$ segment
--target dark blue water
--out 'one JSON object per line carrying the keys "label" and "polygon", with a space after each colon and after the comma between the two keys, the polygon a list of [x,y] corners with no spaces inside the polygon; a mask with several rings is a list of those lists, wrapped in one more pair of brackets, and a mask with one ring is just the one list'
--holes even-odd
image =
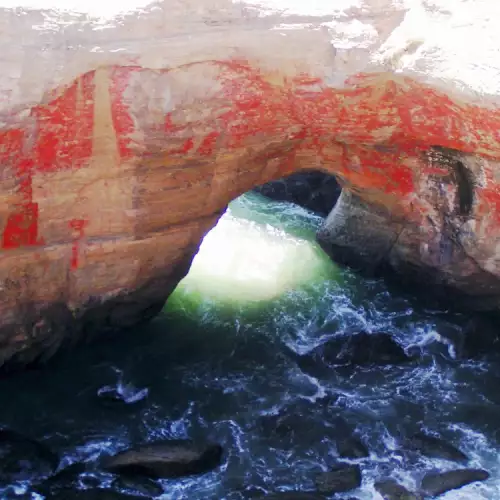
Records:
{"label": "dark blue water", "polygon": [[[164,481],[164,500],[240,499],[249,487],[269,491],[312,487],[315,474],[335,462],[336,447],[332,429],[336,417],[341,415],[367,444],[371,457],[360,460],[364,485],[354,493],[361,499],[379,499],[372,486],[375,479],[390,475],[413,489],[425,471],[434,468],[445,470],[457,466],[452,463],[420,457],[407,458],[398,451],[400,437],[405,430],[419,427],[436,432],[458,445],[471,459],[469,466],[486,468],[492,479],[443,495],[444,500],[500,499],[499,447],[500,411],[500,357],[497,353],[461,360],[452,345],[437,332],[460,330],[469,318],[462,314],[427,308],[390,290],[382,280],[368,280],[336,267],[320,250],[313,237],[321,220],[296,206],[267,201],[255,194],[248,194],[234,202],[217,227],[207,236],[190,273],[168,302],[162,315],[149,325],[111,341],[89,345],[43,369],[17,375],[0,381],[0,422],[43,440],[63,457],[63,463],[89,461],[127,446],[157,438],[195,438],[200,436],[219,441],[225,448],[225,463],[219,470],[199,477]],[[305,375],[285,353],[285,346],[303,353],[333,336],[361,331],[390,333],[409,351],[420,354],[418,362],[397,366],[355,368],[333,371],[325,381]],[[123,407],[106,407],[97,396],[100,387],[126,385],[132,395],[148,390],[145,400]],[[285,437],[269,430],[270,415],[282,411],[291,413],[296,429]],[[103,487],[111,484],[112,476],[96,472],[96,478]],[[19,493],[29,485],[16,484]]]}

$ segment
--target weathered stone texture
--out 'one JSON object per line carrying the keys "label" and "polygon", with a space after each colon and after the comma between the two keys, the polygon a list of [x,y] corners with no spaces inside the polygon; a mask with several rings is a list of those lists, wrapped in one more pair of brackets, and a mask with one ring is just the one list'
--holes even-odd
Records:
{"label": "weathered stone texture", "polygon": [[[117,330],[153,316],[185,273],[203,238],[232,199],[251,188],[298,171],[321,170],[340,178],[346,194],[325,228],[330,247],[346,247],[352,254],[374,256],[404,273],[408,269],[424,270],[441,282],[473,295],[481,307],[499,308],[500,168],[500,113],[495,96],[486,96],[488,77],[473,79],[480,58],[455,57],[448,47],[399,36],[414,11],[385,2],[367,0],[363,8],[282,14],[228,1],[172,2],[108,21],[108,30],[96,30],[96,20],[54,12],[34,11],[24,16],[9,10],[0,11],[2,47],[0,89],[5,97],[0,104],[0,364],[14,359],[26,362],[53,353],[63,338],[74,339],[98,330]],[[443,34],[453,28],[442,11],[426,6],[429,24],[439,15]],[[485,34],[494,16],[478,8],[475,13]],[[439,64],[462,64],[463,83]],[[357,39],[347,29],[353,21],[367,27]],[[492,38],[481,50],[498,50],[498,38]],[[47,22],[51,14],[59,24],[54,30]],[[12,41],[22,32],[23,46]],[[470,88],[483,94],[481,101]]]}

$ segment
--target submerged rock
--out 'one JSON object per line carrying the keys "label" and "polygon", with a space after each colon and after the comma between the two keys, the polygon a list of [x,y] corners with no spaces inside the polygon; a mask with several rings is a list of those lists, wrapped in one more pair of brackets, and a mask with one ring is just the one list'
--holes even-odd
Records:
{"label": "submerged rock", "polygon": [[130,493],[143,495],[149,497],[149,498],[162,495],[164,491],[160,484],[150,478],[138,476],[120,476],[113,481],[113,488],[121,490],[129,490]]}
{"label": "submerged rock", "polygon": [[[288,404],[282,407],[275,413],[262,415],[255,420],[257,433],[266,439],[270,439],[279,440],[279,447],[285,446],[294,445],[296,436],[299,437],[307,434],[307,439],[311,442],[318,442],[327,437],[333,439],[338,435],[343,435],[341,431],[339,432],[331,422],[332,416],[332,407],[337,398],[337,395],[329,395],[312,402],[304,400]],[[325,421],[328,421],[329,425],[325,425]]]}
{"label": "submerged rock", "polygon": [[410,360],[401,346],[388,333],[376,333],[370,334],[366,332],[362,332],[354,335],[345,336],[338,342],[328,342],[322,353],[326,361],[330,363],[346,363],[360,365],[374,364],[378,365],[395,364],[403,363]]}
{"label": "submerged rock", "polygon": [[422,481],[421,488],[426,495],[435,496],[440,495],[454,489],[458,489],[469,484],[480,481],[485,481],[491,476],[487,471],[480,469],[459,469],[438,473],[432,472],[425,475]]}
{"label": "submerged rock", "polygon": [[421,500],[424,498],[419,494],[411,492],[391,478],[386,480],[376,482],[374,486],[376,491],[381,495],[384,500]]}
{"label": "submerged rock", "polygon": [[45,496],[54,494],[62,490],[66,490],[76,488],[80,485],[89,488],[95,488],[99,486],[100,482],[96,476],[89,474],[90,471],[89,464],[82,462],[75,462],[62,469],[35,486],[35,491]]}
{"label": "submerged rock", "polygon": [[144,496],[133,495],[117,492],[102,488],[92,488],[94,489],[78,490],[65,489],[58,492],[54,495],[50,496],[50,500],[144,500]]}
{"label": "submerged rock", "polygon": [[272,493],[265,496],[259,497],[259,500],[327,500],[327,497],[319,493],[313,492],[307,492],[289,491],[287,492],[282,492]]}
{"label": "submerged rock", "polygon": [[140,475],[161,478],[171,478],[208,472],[220,465],[222,460],[223,448],[218,444],[199,445],[189,440],[166,440],[146,444],[121,452],[116,455],[105,460],[102,466],[108,471],[121,474]]}
{"label": "submerged rock", "polygon": [[15,431],[5,428],[0,430],[0,484],[6,485],[18,481],[39,479],[50,475],[57,469],[59,462],[59,457],[44,444],[36,440]]}
{"label": "submerged rock", "polygon": [[[77,487],[81,475],[86,472],[87,468],[86,464],[82,462],[77,462],[65,467],[49,477],[35,487],[36,491],[46,496],[47,495],[53,494],[58,491]],[[91,486],[97,486],[96,484]]]}
{"label": "submerged rock", "polygon": [[357,334],[347,335],[338,335],[331,338],[323,344],[317,347],[307,354],[300,355],[291,350],[286,348],[289,356],[296,361],[301,370],[306,373],[321,377],[321,365],[325,364],[329,366],[352,365],[362,366],[373,365],[391,365],[405,363],[414,359],[407,355],[402,347],[388,333],[372,333],[362,332]]}
{"label": "submerged rock", "polygon": [[349,491],[359,487],[362,481],[361,468],[357,465],[353,465],[342,463],[337,464],[328,472],[321,473],[316,477],[315,482],[318,491],[328,495],[336,493],[340,493]]}
{"label": "submerged rock", "polygon": [[468,457],[463,452],[453,445],[442,439],[426,434],[422,432],[418,432],[409,437],[406,441],[407,447],[411,449],[419,452],[427,457],[444,459],[457,462],[468,462]]}
{"label": "submerged rock", "polygon": [[349,436],[337,440],[337,449],[338,453],[341,458],[349,458],[353,459],[360,458],[365,458],[369,456],[369,451],[365,444],[361,440],[355,436]]}

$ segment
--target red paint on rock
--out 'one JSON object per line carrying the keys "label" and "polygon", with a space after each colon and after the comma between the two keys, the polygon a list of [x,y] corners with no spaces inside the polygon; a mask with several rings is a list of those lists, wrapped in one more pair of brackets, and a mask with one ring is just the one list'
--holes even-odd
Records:
{"label": "red paint on rock", "polygon": [[77,79],[65,89],[57,92],[58,96],[52,99],[46,104],[35,107],[32,111],[32,116],[36,118],[38,125],[38,136],[32,154],[35,169],[39,171],[53,171],[63,169],[79,168],[85,165],[92,155],[92,140],[94,109],[93,95],[94,91],[94,72],[90,72]]}
{"label": "red paint on rock", "polygon": [[[293,79],[281,81],[254,68],[245,61],[211,61],[198,64],[211,64],[220,68],[219,83],[222,89],[214,98],[232,102],[231,108],[215,118],[201,124],[207,131],[196,150],[196,154],[206,157],[214,154],[217,145],[231,149],[244,148],[258,144],[261,136],[289,139],[292,143],[285,152],[280,167],[284,174],[291,170],[301,149],[317,155],[327,165],[334,166],[355,187],[404,198],[414,192],[414,171],[410,165],[419,165],[417,174],[433,175],[433,166],[421,161],[422,153],[434,146],[441,146],[500,159],[500,111],[467,104],[452,99],[444,93],[407,78],[393,78],[380,74],[355,74],[342,89],[328,88],[319,78],[302,74]],[[78,78],[70,85],[55,90],[47,103],[34,107],[31,114],[39,126],[32,150],[23,157],[24,131],[19,129],[0,130],[0,161],[16,170],[21,201],[10,214],[2,237],[2,247],[11,249],[38,244],[38,205],[32,201],[32,173],[84,167],[92,155],[95,71],[91,71]],[[133,139],[136,125],[132,117],[130,100],[134,94],[127,91],[141,73],[157,71],[134,66],[118,67],[108,68],[112,116],[120,158],[125,161],[135,157]],[[165,134],[165,143],[176,138],[180,144],[166,154],[192,155],[196,144],[193,131],[199,123],[176,124],[172,114],[166,114],[161,134]],[[490,188],[476,191],[486,205],[500,213],[500,196],[496,189],[497,183],[489,179]],[[72,267],[78,265],[78,241],[74,241]],[[72,228],[82,236],[84,225],[76,227],[74,219]],[[298,127],[300,132],[289,133]]]}
{"label": "red paint on rock", "polygon": [[147,71],[139,66],[115,66],[110,69],[110,85],[109,89],[111,100],[113,126],[116,134],[119,152],[121,159],[125,160],[130,159],[134,156],[132,136],[134,132],[134,121],[129,111],[129,105],[126,92],[131,83],[131,80],[135,74]]}
{"label": "red paint on rock", "polygon": [[216,130],[206,135],[203,139],[200,145],[197,150],[197,153],[202,156],[210,156],[213,154],[217,140],[220,134]]}
{"label": "red paint on rock", "polygon": [[39,216],[37,203],[28,202],[17,207],[9,216],[2,238],[2,249],[14,249],[26,246],[35,246],[42,245],[43,241],[38,239],[38,218]]}
{"label": "red paint on rock", "polygon": [[0,161],[3,166],[10,163],[18,161],[20,153],[22,149],[24,137],[24,130],[17,128],[12,129],[0,130]]}
{"label": "red paint on rock", "polygon": [[33,201],[32,176],[37,171],[50,171],[82,167],[92,155],[93,101],[93,71],[77,79],[67,87],[53,92],[58,96],[51,99],[45,104],[34,107],[31,111],[31,117],[36,119],[38,126],[38,134],[32,150],[26,153],[23,152],[25,137],[21,131],[8,131],[1,134],[0,159],[6,162],[6,152],[17,152],[16,157],[10,160],[16,171],[18,183],[18,192],[22,200],[9,215],[2,237],[2,248],[9,249],[41,245],[45,242],[38,235],[39,206]]}
{"label": "red paint on rock", "polygon": [[79,249],[80,241],[84,236],[84,228],[88,225],[88,221],[83,219],[73,219],[69,221],[69,226],[72,230],[76,232],[76,236],[73,242],[72,247],[71,263],[70,265],[72,270],[78,269],[79,265]]}

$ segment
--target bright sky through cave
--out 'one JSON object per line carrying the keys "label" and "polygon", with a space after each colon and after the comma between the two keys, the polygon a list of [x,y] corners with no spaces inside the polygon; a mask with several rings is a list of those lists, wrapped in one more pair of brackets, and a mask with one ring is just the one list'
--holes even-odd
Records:
{"label": "bright sky through cave", "polygon": [[235,218],[227,212],[212,231],[205,237],[188,275],[181,283],[181,287],[191,292],[196,291],[204,296],[224,301],[239,301],[268,300],[309,281],[320,272],[323,264],[323,257],[313,242],[294,237],[280,229],[248,220]]}

